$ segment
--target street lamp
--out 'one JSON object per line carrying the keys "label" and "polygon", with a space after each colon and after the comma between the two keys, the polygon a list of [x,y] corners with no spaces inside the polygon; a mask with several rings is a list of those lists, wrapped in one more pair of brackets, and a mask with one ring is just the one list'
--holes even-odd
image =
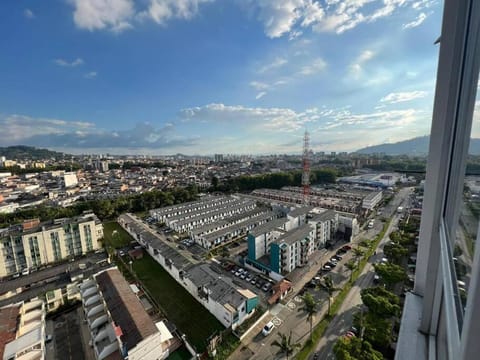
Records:
{"label": "street lamp", "polygon": [[133,262],[131,259],[129,262],[130,268],[130,270],[133,274],[133,270],[132,266]]}

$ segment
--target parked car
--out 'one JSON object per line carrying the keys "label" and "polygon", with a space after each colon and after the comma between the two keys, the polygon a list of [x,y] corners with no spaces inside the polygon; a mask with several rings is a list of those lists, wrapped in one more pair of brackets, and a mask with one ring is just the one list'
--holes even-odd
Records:
{"label": "parked car", "polygon": [[245,280],[249,282],[253,279],[253,275],[252,274],[248,274],[245,279]]}
{"label": "parked car", "polygon": [[328,265],[324,265],[322,268],[322,271],[326,272],[331,271],[332,267]]}
{"label": "parked car", "polygon": [[45,338],[45,342],[47,343],[51,341],[52,341],[53,337],[51,334],[47,334]]}
{"label": "parked car", "polygon": [[334,259],[338,261],[342,260],[344,258],[340,255],[336,255],[331,258]]}
{"label": "parked car", "polygon": [[244,272],[240,274],[240,278],[243,279],[245,279],[249,274],[246,272]]}
{"label": "parked car", "polygon": [[337,263],[336,262],[328,261],[325,265],[330,267],[332,268],[336,267]]}
{"label": "parked car", "polygon": [[257,280],[256,285],[257,288],[261,289],[263,287],[264,283],[262,280]]}
{"label": "parked car", "polygon": [[348,251],[352,249],[353,248],[349,245],[346,245],[342,247],[343,250],[347,252]]}
{"label": "parked car", "polygon": [[274,328],[274,325],[271,321],[267,323],[262,330],[263,337],[264,336],[266,336],[270,334]]}
{"label": "parked car", "polygon": [[21,274],[22,276],[29,275],[30,272],[28,268],[26,268],[22,270]]}
{"label": "parked car", "polygon": [[266,292],[270,291],[270,290],[272,286],[271,284],[267,282],[267,283],[264,284],[262,288],[262,290]]}
{"label": "parked car", "polygon": [[373,283],[376,284],[378,284],[380,282],[380,278],[379,275],[375,274],[373,279]]}
{"label": "parked car", "polygon": [[256,279],[254,278],[253,277],[250,281],[250,282],[252,285],[256,285]]}
{"label": "parked car", "polygon": [[338,261],[335,257],[331,257],[329,261],[336,264],[338,263]]}

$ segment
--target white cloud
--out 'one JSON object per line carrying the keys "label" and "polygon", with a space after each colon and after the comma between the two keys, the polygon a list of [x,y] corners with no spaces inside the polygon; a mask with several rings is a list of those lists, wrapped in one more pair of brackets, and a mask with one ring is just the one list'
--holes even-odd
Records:
{"label": "white cloud", "polygon": [[24,15],[26,18],[31,19],[35,18],[35,15],[32,10],[27,8],[27,9],[24,10]]}
{"label": "white cloud", "polygon": [[232,106],[214,103],[199,107],[189,108],[181,110],[179,115],[181,120],[186,121],[196,121],[204,123],[215,122],[228,122],[238,124],[249,124],[249,129],[266,129],[277,132],[289,132],[301,129],[305,123],[310,122],[309,114],[303,113],[298,113],[291,109],[285,108],[251,108],[239,105]]}
{"label": "white cloud", "polygon": [[165,25],[168,20],[173,19],[183,19],[187,20],[192,18],[198,14],[198,9],[200,4],[214,1],[212,0],[150,0],[150,4],[147,10],[139,14],[140,17],[149,17],[158,24]]}
{"label": "white cloud", "polygon": [[265,65],[258,70],[258,73],[264,73],[269,71],[273,69],[276,69],[281,67],[288,63],[288,60],[286,59],[281,57],[277,57],[270,63],[266,65]]}
{"label": "white cloud", "polygon": [[356,78],[358,78],[363,72],[363,66],[375,56],[374,52],[370,50],[364,50],[349,66],[350,73]]}
{"label": "white cloud", "polygon": [[263,91],[259,93],[258,93],[256,97],[256,101],[257,100],[261,98],[267,94],[267,92]]}
{"label": "white cloud", "polygon": [[411,3],[413,8],[418,10],[427,6],[432,0],[345,0],[341,1],[329,0],[324,2],[313,0],[248,0],[249,10],[254,12],[263,24],[265,33],[269,38],[276,38],[286,35],[291,39],[295,38],[304,32],[299,29],[310,28],[318,32],[333,32],[339,34],[352,29],[362,23],[370,23],[392,15],[399,8]]}
{"label": "white cloud", "polygon": [[254,89],[258,91],[259,90],[266,90],[270,88],[270,85],[266,83],[257,81],[252,81],[251,83],[250,81],[250,86],[254,88]]}
{"label": "white cloud", "polygon": [[77,58],[74,60],[70,61],[60,58],[54,60],[54,63],[59,66],[66,67],[76,67],[84,64],[84,63],[83,59],[79,58]]}
{"label": "white cloud", "polygon": [[411,22],[408,23],[403,25],[403,29],[408,29],[416,27],[420,25],[424,22],[427,17],[427,16],[424,12],[420,13],[416,19]]}
{"label": "white cloud", "polygon": [[316,58],[311,64],[303,66],[300,70],[299,73],[302,75],[311,75],[319,72],[324,70],[326,68],[327,64],[322,58]]}
{"label": "white cloud", "polygon": [[96,78],[97,74],[98,73],[94,71],[90,71],[92,72],[89,72],[85,74],[84,75],[85,78],[90,79]]}
{"label": "white cloud", "polygon": [[120,32],[133,27],[130,23],[131,20],[135,14],[134,3],[132,0],[70,0],[70,1],[74,7],[74,21],[77,27],[91,31],[105,29],[115,32]]}
{"label": "white cloud", "polygon": [[75,121],[67,121],[58,119],[44,118],[34,118],[29,116],[16,114],[10,114],[12,115],[0,116],[0,127],[2,130],[2,138],[12,144],[19,144],[24,139],[34,136],[53,134],[62,134],[67,132],[84,130],[94,128],[94,124],[89,122]]}
{"label": "white cloud", "polygon": [[428,93],[425,91],[413,91],[409,92],[403,92],[391,93],[387,95],[380,100],[380,102],[392,103],[393,104],[397,103],[410,101],[421,98],[425,97]]}

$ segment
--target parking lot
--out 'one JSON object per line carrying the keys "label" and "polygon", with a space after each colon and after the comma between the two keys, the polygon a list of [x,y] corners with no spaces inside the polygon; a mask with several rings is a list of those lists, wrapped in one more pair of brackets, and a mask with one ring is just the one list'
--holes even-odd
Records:
{"label": "parking lot", "polygon": [[270,295],[270,291],[274,283],[274,281],[263,276],[258,273],[252,271],[236,265],[230,262],[226,262],[222,264],[222,270],[225,274],[227,276],[231,278],[233,283],[241,287],[246,288],[254,292],[259,296],[260,300],[265,301]]}
{"label": "parking lot", "polygon": [[77,309],[63,314],[53,320],[53,338],[55,359],[76,360],[76,359],[81,360],[91,358],[90,356],[86,356],[86,354],[82,340],[81,329],[81,319],[79,316]]}

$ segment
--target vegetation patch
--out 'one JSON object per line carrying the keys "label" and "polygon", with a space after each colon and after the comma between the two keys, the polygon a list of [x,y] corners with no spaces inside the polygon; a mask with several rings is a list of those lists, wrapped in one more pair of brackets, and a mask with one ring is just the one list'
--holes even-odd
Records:
{"label": "vegetation patch", "polygon": [[137,277],[144,285],[150,294],[166,313],[167,317],[176,325],[181,332],[186,334],[187,340],[196,348],[197,352],[203,352],[206,347],[208,337],[216,332],[224,330],[223,325],[207,310],[179,284],[149,255],[145,254],[143,258],[133,262],[133,269]]}

